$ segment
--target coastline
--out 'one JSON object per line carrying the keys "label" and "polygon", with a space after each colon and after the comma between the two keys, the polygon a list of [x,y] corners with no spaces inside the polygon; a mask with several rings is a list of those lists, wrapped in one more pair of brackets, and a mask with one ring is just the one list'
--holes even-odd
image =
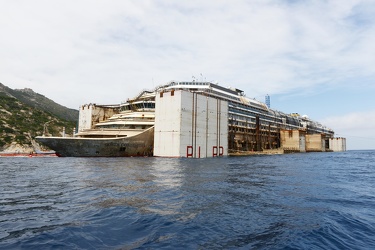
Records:
{"label": "coastline", "polygon": [[0,152],[0,157],[58,157],[55,152],[46,152],[38,153],[32,152],[34,153],[29,153],[7,152]]}

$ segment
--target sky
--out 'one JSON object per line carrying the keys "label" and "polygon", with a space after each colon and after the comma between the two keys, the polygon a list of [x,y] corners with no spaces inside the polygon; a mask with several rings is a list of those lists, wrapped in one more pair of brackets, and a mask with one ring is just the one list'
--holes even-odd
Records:
{"label": "sky", "polygon": [[375,0],[215,0],[191,0],[187,1],[157,0],[11,0],[0,0],[0,82],[13,89],[30,88],[64,106],[76,109],[81,105],[89,103],[106,104],[117,104],[136,95],[143,89],[151,89],[171,81],[190,81],[194,79],[214,82],[225,87],[231,86],[245,91],[246,96],[263,101],[266,94],[271,95],[271,108],[288,113],[295,112],[309,117],[333,129],[338,137],[346,137],[348,150],[375,149]]}

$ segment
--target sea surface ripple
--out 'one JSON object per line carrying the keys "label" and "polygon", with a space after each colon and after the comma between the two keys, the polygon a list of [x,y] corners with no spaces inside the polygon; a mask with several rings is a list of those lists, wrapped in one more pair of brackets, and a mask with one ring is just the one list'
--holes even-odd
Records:
{"label": "sea surface ripple", "polygon": [[202,249],[375,249],[375,151],[348,151],[337,153],[315,153],[202,159],[151,158],[20,158],[0,158],[0,249]]}

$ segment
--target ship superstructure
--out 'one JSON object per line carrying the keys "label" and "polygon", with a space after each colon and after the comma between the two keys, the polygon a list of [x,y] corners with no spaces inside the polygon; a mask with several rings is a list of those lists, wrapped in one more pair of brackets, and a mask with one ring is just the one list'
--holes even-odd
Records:
{"label": "ship superstructure", "polygon": [[155,115],[155,93],[146,93],[145,93],[118,105],[104,105],[88,104],[80,106],[80,111],[78,131],[73,137],[52,137],[44,136],[36,137],[36,139],[52,149],[60,156],[110,157],[133,156],[153,156],[153,150],[154,129]]}

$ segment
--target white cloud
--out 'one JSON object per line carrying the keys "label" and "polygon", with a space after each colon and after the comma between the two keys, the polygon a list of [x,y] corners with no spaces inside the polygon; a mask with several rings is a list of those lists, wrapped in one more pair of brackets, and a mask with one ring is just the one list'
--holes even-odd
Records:
{"label": "white cloud", "polygon": [[334,125],[337,129],[344,130],[357,130],[358,128],[359,127],[366,130],[374,130],[375,128],[375,110],[371,111],[365,112],[358,112],[346,114],[342,116],[338,116],[326,118],[324,122],[328,125]]}
{"label": "white cloud", "polygon": [[337,137],[347,137],[347,145],[348,149],[375,149],[375,110],[371,110],[366,112],[356,112],[350,113],[340,116],[336,116],[327,118],[322,121],[322,123],[329,127],[334,128]]}
{"label": "white cloud", "polygon": [[324,1],[174,1],[163,0],[113,1],[46,1],[41,0],[29,1],[4,1],[0,10],[0,30],[2,34],[0,41],[0,81],[4,84],[15,88],[29,87],[65,105],[75,108],[86,102],[108,103],[117,102],[136,94],[143,88],[149,88],[173,80],[192,80],[191,76],[234,86],[245,90],[250,96],[309,91],[316,86],[344,84],[346,79],[366,76],[374,78],[375,52],[375,25],[374,4],[370,1],[350,0],[343,2],[338,0]]}

